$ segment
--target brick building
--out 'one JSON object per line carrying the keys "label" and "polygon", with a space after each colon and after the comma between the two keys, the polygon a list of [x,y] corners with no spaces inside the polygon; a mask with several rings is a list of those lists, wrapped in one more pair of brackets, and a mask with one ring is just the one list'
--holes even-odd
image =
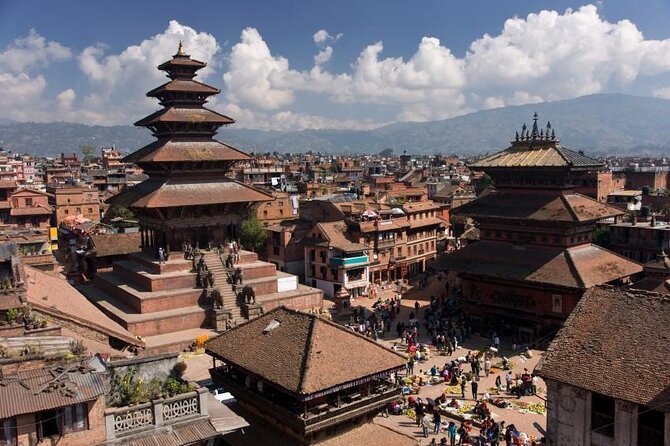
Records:
{"label": "brick building", "polygon": [[547,423],[546,444],[550,446],[569,445],[574,446],[611,445],[670,446],[670,377],[666,367],[670,360],[670,345],[661,333],[667,333],[667,324],[670,319],[670,298],[658,294],[597,286],[586,292],[534,371],[547,383]]}
{"label": "brick building", "polygon": [[293,220],[299,218],[299,210],[298,195],[292,196],[290,194],[282,192],[272,192],[273,199],[262,202],[257,205],[256,212],[257,219],[266,227],[271,225],[280,223],[286,220]]}
{"label": "brick building", "polygon": [[609,226],[610,232],[610,242],[612,250],[626,257],[641,263],[646,263],[655,259],[660,252],[670,250],[670,225],[652,218],[649,222],[625,222],[613,224]]}
{"label": "brick building", "polygon": [[55,208],[54,218],[51,223],[55,226],[59,226],[62,221],[67,218],[73,216],[81,216],[93,221],[100,221],[100,203],[98,189],[84,186],[64,185],[58,186],[48,186],[46,191],[50,194],[49,199],[49,204]]}

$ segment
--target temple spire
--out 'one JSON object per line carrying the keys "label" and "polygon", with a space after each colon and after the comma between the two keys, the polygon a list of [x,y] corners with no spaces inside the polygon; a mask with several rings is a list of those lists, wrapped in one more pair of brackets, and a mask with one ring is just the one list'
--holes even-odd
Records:
{"label": "temple spire", "polygon": [[179,43],[178,48],[176,55],[177,56],[187,56],[187,55],[184,49],[182,41],[180,39]]}
{"label": "temple spire", "polygon": [[539,136],[539,132],[537,123],[538,119],[538,115],[536,111],[533,116],[533,125],[531,135],[533,139],[535,139]]}

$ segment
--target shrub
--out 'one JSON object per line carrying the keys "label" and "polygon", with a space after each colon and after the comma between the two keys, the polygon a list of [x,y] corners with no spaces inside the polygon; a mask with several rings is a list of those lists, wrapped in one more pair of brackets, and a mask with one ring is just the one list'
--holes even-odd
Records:
{"label": "shrub", "polygon": [[70,343],[70,351],[76,356],[83,356],[85,355],[87,351],[87,347],[85,346],[81,340],[72,340]]}
{"label": "shrub", "polygon": [[162,384],[158,378],[152,378],[145,387],[144,391],[144,395],[146,400],[152,400],[156,399],[161,398],[163,393]]}
{"label": "shrub", "polygon": [[177,377],[181,379],[187,368],[187,364],[183,361],[179,361],[181,362],[176,363],[173,369]]}
{"label": "shrub", "polygon": [[196,388],[191,384],[182,380],[172,377],[168,377],[163,385],[163,390],[167,396],[171,397],[180,394],[190,392]]}
{"label": "shrub", "polygon": [[123,406],[138,404],[146,401],[143,389],[143,383],[141,379],[136,379],[135,375],[137,370],[134,367],[129,369],[126,373],[115,375],[112,386],[112,391],[113,395],[120,405]]}
{"label": "shrub", "polygon": [[7,309],[6,318],[8,322],[12,322],[16,320],[18,318],[19,314],[19,310],[16,308],[12,308],[8,310]]}

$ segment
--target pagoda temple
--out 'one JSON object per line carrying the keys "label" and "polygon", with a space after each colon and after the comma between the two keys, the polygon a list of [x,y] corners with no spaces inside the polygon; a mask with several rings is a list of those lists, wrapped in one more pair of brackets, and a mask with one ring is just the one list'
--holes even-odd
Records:
{"label": "pagoda temple", "polygon": [[541,129],[535,113],[531,129],[524,125],[516,134],[509,148],[479,160],[468,166],[473,170],[482,170],[492,178],[496,189],[454,210],[453,214],[471,217],[480,230],[480,241],[471,244],[447,257],[447,268],[457,273],[465,312],[471,315],[474,330],[515,336],[529,341],[552,333],[563,323],[585,291],[595,285],[628,283],[631,277],[641,272],[641,265],[590,242],[598,221],[622,215],[623,211],[575,192],[575,181],[587,171],[599,170],[604,167],[599,161],[562,146],[549,122]]}
{"label": "pagoda temple", "polygon": [[[193,80],[197,72],[207,64],[190,58],[180,44],[178,53],[157,68],[167,72],[170,81],[149,92],[147,96],[159,98],[163,109],[135,123],[150,128],[158,140],[124,158],[126,162],[137,163],[149,175],[149,179],[109,199],[111,205],[128,207],[137,215],[141,229],[140,246],[126,246],[124,258],[113,261],[112,267],[95,273],[92,282],[80,285],[79,289],[103,312],[140,340],[145,353],[160,353],[180,350],[191,345],[197,336],[212,335],[253,318],[280,305],[295,309],[316,311],[322,307],[323,292],[300,284],[296,276],[277,270],[274,264],[259,260],[256,253],[242,250],[237,253],[236,262],[231,266],[232,255],[226,247],[221,253],[216,247],[238,238],[240,222],[254,203],[271,199],[271,195],[226,177],[227,172],[235,162],[251,159],[248,155],[214,139],[217,129],[235,121],[203,106],[207,99],[220,90]],[[160,259],[158,255],[159,247],[169,254]],[[189,245],[196,249],[184,250]]]}
{"label": "pagoda temple", "polygon": [[213,138],[221,126],[231,124],[235,120],[204,107],[208,98],[219,93],[219,89],[194,80],[197,71],[205,67],[206,63],[189,58],[180,42],[178,52],[168,61],[157,67],[166,73],[170,81],[148,92],[147,96],[157,98],[160,102],[162,109],[136,122],[135,125],[149,128],[158,140],[123,158],[124,162],[137,164],[149,175],[149,179],[121,193],[109,200],[110,205],[130,208],[139,218],[142,246],[145,251],[155,253],[160,246],[169,251],[181,251],[185,243],[190,243],[195,247],[217,246],[227,241],[237,239],[241,216],[256,202],[272,199],[270,195],[225,176],[234,163],[252,158],[248,155]]}

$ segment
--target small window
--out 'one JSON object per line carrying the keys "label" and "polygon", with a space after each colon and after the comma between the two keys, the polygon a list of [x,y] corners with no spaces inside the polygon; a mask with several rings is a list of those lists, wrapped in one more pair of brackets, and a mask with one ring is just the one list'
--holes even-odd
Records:
{"label": "small window", "polygon": [[652,410],[646,407],[640,406],[638,409],[638,444],[648,446],[664,446],[665,428],[665,415],[663,412],[656,410]]}
{"label": "small window", "polygon": [[591,431],[608,437],[614,437],[615,413],[615,402],[613,398],[603,395],[595,393],[592,393],[591,424]]}
{"label": "small window", "polygon": [[33,199],[31,198],[26,198],[25,200],[25,204],[28,208],[29,207],[33,206]]}
{"label": "small window", "polygon": [[76,210],[77,213],[80,214],[81,214],[81,208],[78,207]]}
{"label": "small window", "polygon": [[69,210],[68,209],[64,209],[64,214],[67,215],[69,214]]}
{"label": "small window", "polygon": [[553,294],[552,297],[552,311],[555,313],[562,313],[563,311],[562,299],[562,295],[557,294]]}
{"label": "small window", "polygon": [[94,213],[93,212],[93,208],[88,208],[89,215],[90,214]]}

